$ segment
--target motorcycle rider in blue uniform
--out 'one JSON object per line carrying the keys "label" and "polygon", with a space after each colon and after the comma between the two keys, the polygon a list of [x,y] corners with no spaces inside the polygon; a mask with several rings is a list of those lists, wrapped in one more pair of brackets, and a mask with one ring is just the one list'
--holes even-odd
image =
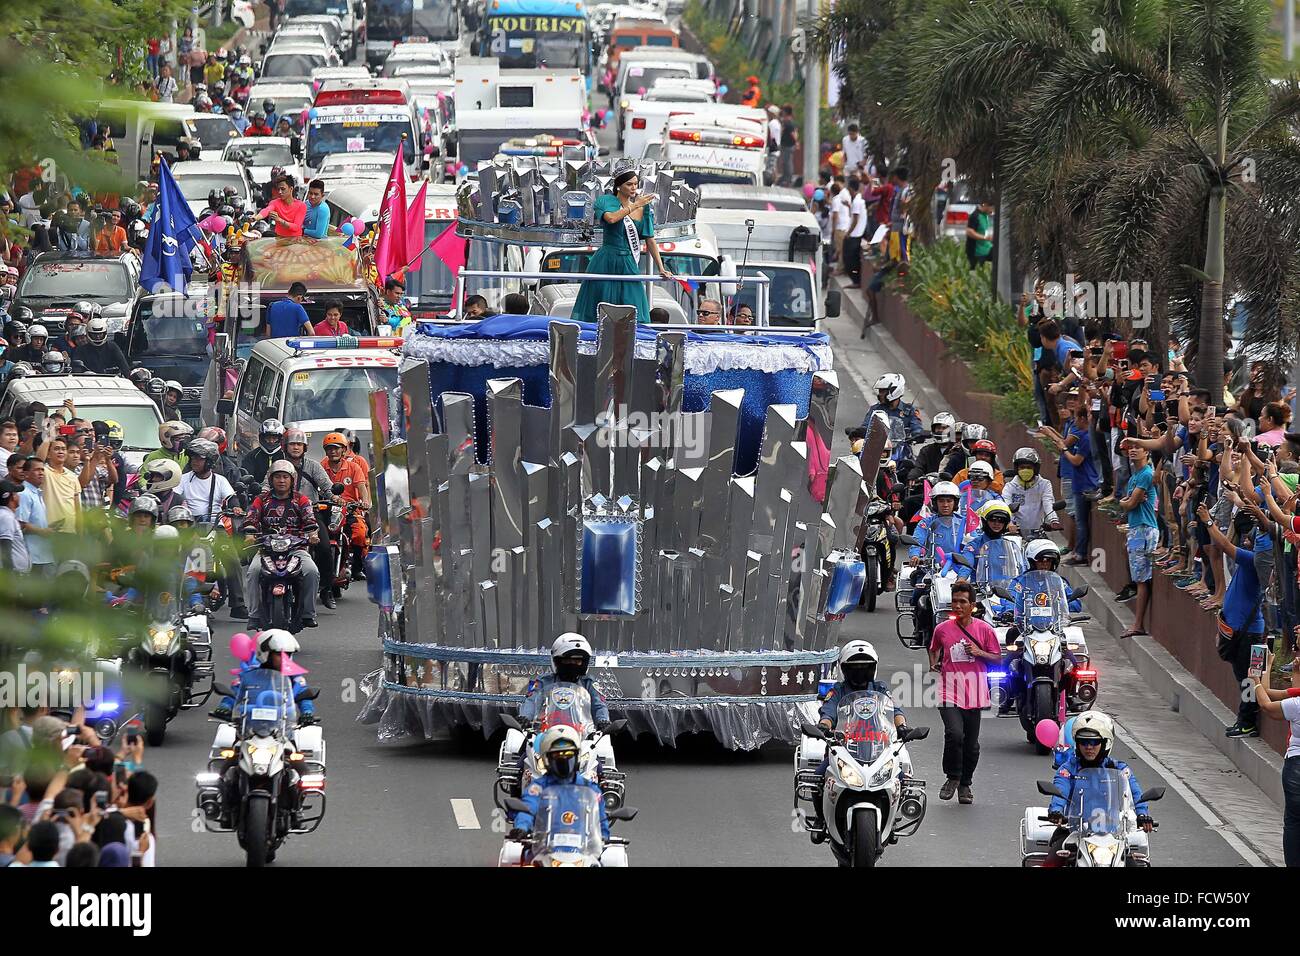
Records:
{"label": "motorcycle rider in blue uniform", "polygon": [[581,740],[576,730],[566,725],[560,725],[550,729],[544,734],[540,743],[540,750],[547,772],[530,783],[520,798],[529,808],[527,812],[520,811],[515,815],[509,839],[519,839],[531,833],[545,791],[550,787],[560,785],[573,785],[589,787],[595,794],[599,809],[602,840],[608,841],[610,836],[608,815],[599,785],[578,773],[579,756]]}
{"label": "motorcycle rider in blue uniform", "polygon": [[[826,694],[819,710],[819,727],[827,731],[834,730],[837,723],[839,703],[848,695],[867,690],[876,691],[892,699],[892,692],[887,683],[876,679],[878,664],[878,655],[871,643],[860,640],[851,640],[841,648],[839,659],[841,677]],[[902,736],[907,729],[905,713],[902,708],[894,705],[894,722],[897,733]],[[824,778],[828,765],[828,752],[823,757],[817,771]],[[814,818],[809,825],[814,829],[820,828],[822,821]]]}
{"label": "motorcycle rider in blue uniform", "polygon": [[889,421],[889,437],[894,447],[892,455],[894,461],[912,460],[911,442],[923,438],[927,434],[919,413],[913,404],[901,402],[906,386],[904,376],[896,373],[888,373],[877,380],[874,386],[878,399],[867,411],[862,427],[869,432],[873,418],[878,412]]}
{"label": "motorcycle rider in blue uniform", "polygon": [[[253,656],[239,664],[240,676],[233,684],[234,697],[224,697],[210,716],[223,720],[231,720],[236,712],[236,705],[255,693],[268,688],[270,681],[263,678],[270,674],[284,672],[283,665],[298,648],[298,642],[288,631],[281,629],[269,629],[256,635],[257,651]],[[315,723],[314,701],[300,697],[309,688],[304,674],[294,674],[289,678],[294,691],[300,725]]]}
{"label": "motorcycle rider in blue uniform", "polygon": [[595,682],[587,673],[592,657],[591,646],[585,638],[574,632],[566,632],[554,641],[551,653],[555,673],[537,678],[528,686],[525,699],[520,709],[519,716],[523,721],[534,721],[540,717],[539,710],[548,690],[557,683],[575,683],[585,688],[590,695],[592,716],[598,730],[602,729],[610,722],[609,709]]}
{"label": "motorcycle rider in blue uniform", "polygon": [[[989,562],[992,551],[1014,546],[1008,542],[1002,541],[1012,521],[1010,507],[1000,500],[987,503],[979,512],[981,525],[980,530],[967,536],[963,548],[975,567],[959,566],[958,575],[964,578],[979,578],[980,562]],[[1005,583],[1012,579],[1003,575],[1004,569],[990,569],[985,572],[984,578],[992,583]]]}
{"label": "motorcycle rider in blue uniform", "polygon": [[[1030,595],[1025,583],[1026,576],[1035,572],[1050,572],[1056,575],[1061,556],[1059,548],[1049,539],[1036,539],[1030,543],[1026,550],[1027,570],[1009,582],[1006,589],[1013,595],[1015,619],[1018,625],[1022,622],[1025,612],[1025,601]],[[1011,645],[1004,653],[1002,664],[1007,677],[1004,687],[1006,693],[999,705],[999,714],[1007,713],[1020,691],[1020,679],[1019,667],[1022,651]],[[1076,613],[1082,609],[1081,601],[1073,597],[1073,591],[1068,582],[1062,579],[1066,590],[1069,612]],[[1078,664],[1068,645],[1062,644],[1063,655],[1073,666]],[[1009,640],[1019,635],[1009,635]]]}
{"label": "motorcycle rider in blue uniform", "polygon": [[[932,541],[936,552],[941,548],[947,557],[963,552],[964,520],[958,512],[960,489],[950,481],[940,481],[932,487],[930,498],[932,513],[919,522],[914,533],[915,543],[909,547],[909,564],[916,567]],[[911,604],[917,625],[917,633],[928,634],[933,626],[933,610],[929,608],[928,593],[919,586],[918,578],[914,576],[912,580]],[[940,567],[935,567],[935,573],[939,573]],[[926,598],[924,605],[921,598]]]}
{"label": "motorcycle rider in blue uniform", "polygon": [[1141,801],[1142,789],[1135,775],[1127,764],[1110,756],[1114,741],[1114,723],[1108,715],[1094,710],[1077,716],[1073,725],[1074,751],[1058,768],[1054,780],[1057,795],[1051,799],[1047,815],[1049,820],[1059,825],[1050,845],[1053,851],[1060,849],[1070,830],[1065,826],[1076,780],[1081,770],[1100,768],[1117,770],[1126,778],[1134,804],[1137,826],[1148,834],[1155,825],[1147,804]]}

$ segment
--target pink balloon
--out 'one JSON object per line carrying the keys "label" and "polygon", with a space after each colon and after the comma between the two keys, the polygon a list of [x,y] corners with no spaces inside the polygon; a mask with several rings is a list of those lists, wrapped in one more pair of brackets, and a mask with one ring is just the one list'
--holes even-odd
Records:
{"label": "pink balloon", "polygon": [[201,229],[212,233],[223,232],[227,226],[227,222],[225,218],[213,213],[198,223]]}
{"label": "pink balloon", "polygon": [[255,641],[247,633],[239,632],[231,637],[229,647],[230,651],[235,658],[241,661],[248,661],[256,651]]}
{"label": "pink balloon", "polygon": [[811,183],[806,183],[803,187],[803,193],[806,199],[811,199],[816,188],[815,184]]}
{"label": "pink balloon", "polygon": [[1044,718],[1035,725],[1035,736],[1038,743],[1047,748],[1053,748],[1057,745],[1060,728],[1056,722],[1049,718]]}
{"label": "pink balloon", "polygon": [[354,217],[351,221],[356,235],[361,235],[365,230],[365,221],[359,217]]}

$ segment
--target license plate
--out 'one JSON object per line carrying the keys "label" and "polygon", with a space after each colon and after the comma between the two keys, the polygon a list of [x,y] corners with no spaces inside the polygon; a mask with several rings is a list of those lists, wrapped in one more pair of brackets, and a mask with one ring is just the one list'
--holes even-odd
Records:
{"label": "license plate", "polygon": [[567,848],[580,849],[584,844],[585,840],[581,834],[573,833],[561,833],[553,835],[551,842],[552,846]]}
{"label": "license plate", "polygon": [[262,708],[254,707],[251,712],[251,719],[259,721],[274,721],[279,719],[279,711],[275,708]]}

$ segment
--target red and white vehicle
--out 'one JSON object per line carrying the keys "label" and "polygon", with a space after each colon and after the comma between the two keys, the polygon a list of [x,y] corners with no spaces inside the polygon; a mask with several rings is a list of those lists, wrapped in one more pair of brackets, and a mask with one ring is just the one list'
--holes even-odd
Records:
{"label": "red and white vehicle", "polygon": [[674,168],[680,177],[692,187],[703,183],[725,183],[735,185],[763,185],[768,151],[765,125],[761,110],[718,105],[669,115],[662,136],[662,155]]}

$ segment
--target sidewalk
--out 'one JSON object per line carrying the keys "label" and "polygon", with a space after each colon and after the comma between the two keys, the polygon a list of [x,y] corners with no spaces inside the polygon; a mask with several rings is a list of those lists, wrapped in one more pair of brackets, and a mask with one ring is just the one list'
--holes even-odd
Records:
{"label": "sidewalk", "polygon": [[[1218,698],[1151,637],[1119,641],[1118,636],[1132,621],[1132,611],[1117,602],[1100,576],[1083,567],[1069,570],[1065,576],[1077,584],[1080,576],[1091,587],[1084,603],[1094,622],[1085,625],[1091,654],[1100,674],[1100,707],[1119,724],[1121,742],[1148,763],[1157,764],[1169,783],[1201,816],[1208,828],[1219,832],[1253,865],[1281,865],[1281,764],[1275,753],[1258,741],[1233,741],[1221,736],[1231,717]],[[902,372],[924,421],[950,405],[883,327],[871,326],[861,338],[863,317],[869,313],[864,296],[844,279],[835,279],[842,292],[842,316],[824,323],[834,346],[838,368],[868,394],[878,369]]]}

